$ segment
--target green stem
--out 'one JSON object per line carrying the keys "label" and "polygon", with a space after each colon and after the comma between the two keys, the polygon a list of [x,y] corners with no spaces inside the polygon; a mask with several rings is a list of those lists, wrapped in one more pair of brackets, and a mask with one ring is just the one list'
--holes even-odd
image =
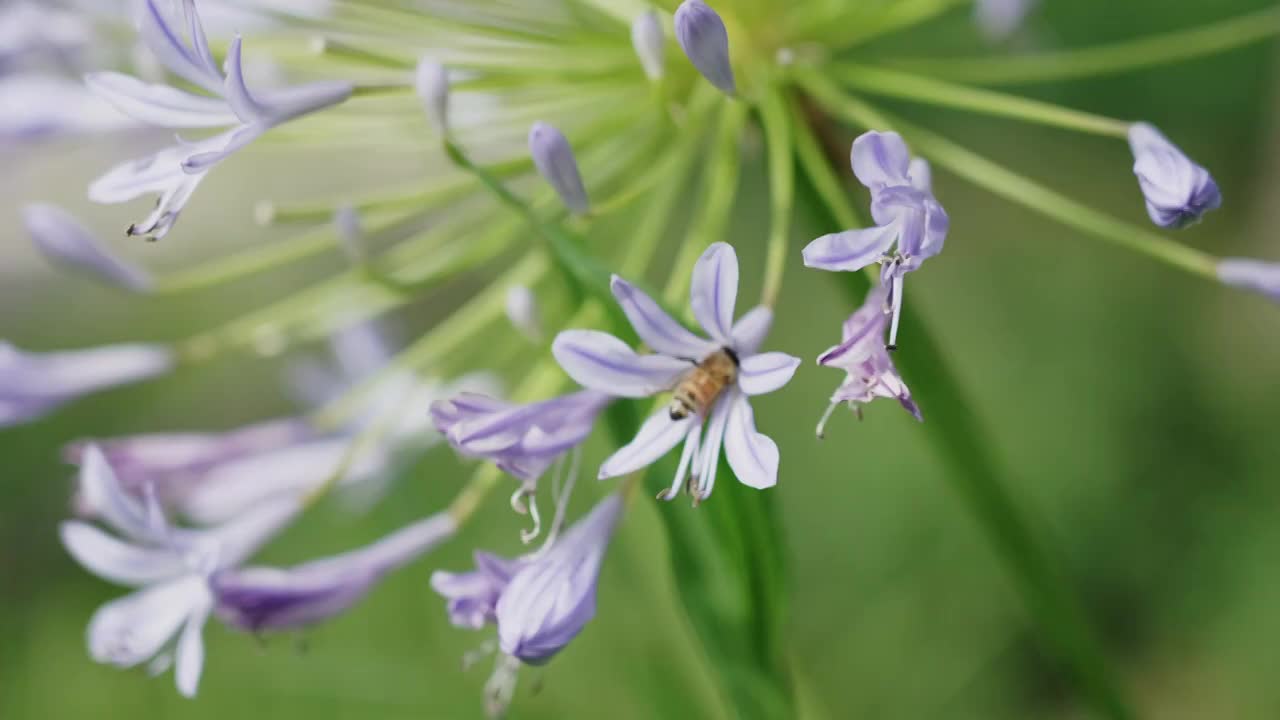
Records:
{"label": "green stem", "polygon": [[1127,138],[1130,123],[1102,116],[1061,107],[1048,103],[955,84],[897,71],[858,65],[832,65],[822,70],[847,85],[873,94],[1015,119],[1094,134],[1123,139]]}
{"label": "green stem", "polygon": [[[1083,690],[1105,716],[1118,720],[1134,717],[1109,670],[1091,625],[1051,544],[1042,537],[1044,524],[1030,521],[1000,479],[1002,474],[998,462],[981,440],[985,435],[970,402],[945,363],[946,353],[933,342],[930,332],[909,307],[903,309],[903,334],[911,337],[912,352],[895,357],[916,397],[922,399],[928,417],[923,430],[951,470],[948,478],[1005,565],[1035,620],[1077,679]],[[818,194],[835,226],[844,226],[856,214],[845,196],[827,192]],[[848,274],[833,274],[853,306],[861,303],[873,278],[864,273]],[[830,186],[837,182],[829,168],[820,169],[815,161],[821,157],[811,152],[803,155],[805,171],[818,170],[813,184]]]}
{"label": "green stem", "polygon": [[1273,6],[1253,13],[1190,29],[1155,35],[1099,47],[1023,56],[973,59],[953,58],[905,59],[893,63],[920,73],[980,84],[995,85],[1045,82],[1118,73],[1178,62],[1233,49],[1271,38],[1280,33],[1280,7]]}
{"label": "green stem", "polygon": [[1195,249],[1173,242],[1158,234],[1116,219],[1035,182],[931,132],[908,125],[884,114],[857,98],[843,95],[837,87],[814,73],[805,73],[801,78],[802,85],[821,103],[836,115],[858,126],[877,129],[894,128],[901,132],[922,155],[991,192],[1036,211],[1084,233],[1199,276],[1216,280],[1216,261],[1212,256]]}
{"label": "green stem", "polygon": [[766,142],[770,183],[771,217],[761,303],[772,308],[776,303],[789,253],[789,238],[794,197],[794,159],[792,155],[792,130],[788,111],[781,90],[772,88],[763,94],[760,107]]}

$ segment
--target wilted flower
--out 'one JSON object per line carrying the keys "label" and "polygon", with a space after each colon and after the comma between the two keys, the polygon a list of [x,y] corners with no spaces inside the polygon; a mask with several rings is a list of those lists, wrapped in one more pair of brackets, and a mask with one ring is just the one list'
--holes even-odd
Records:
{"label": "wilted flower", "polygon": [[31,421],[80,396],[158,376],[167,372],[174,366],[171,349],[160,345],[130,344],[113,345],[82,350],[36,353],[22,351],[8,343],[0,341],[0,428]]}
{"label": "wilted flower", "polygon": [[675,33],[680,46],[696,69],[714,86],[729,95],[735,94],[737,89],[730,61],[728,35],[723,20],[713,9],[700,0],[685,0],[676,11],[674,18]]}
{"label": "wilted flower", "polygon": [[457,524],[448,514],[438,514],[424,519],[399,530],[363,548],[288,568],[254,567],[222,570],[212,575],[211,582],[216,604],[215,613],[227,623],[252,632],[277,631],[302,627],[329,619],[345,611],[361,599],[387,574],[418,558],[452,536]]}
{"label": "wilted flower", "polygon": [[99,607],[88,627],[88,649],[94,660],[128,668],[156,657],[173,657],[178,691],[191,698],[196,692],[204,658],[202,629],[214,604],[207,578],[214,572],[240,564],[291,521],[301,507],[292,499],[261,504],[232,522],[210,530],[194,531],[169,526],[153,497],[144,504],[120,486],[102,454],[95,447],[87,450],[79,481],[86,504],[93,508],[94,514],[122,537],[116,537],[82,521],[67,521],[60,526],[63,545],[80,564],[103,579],[140,590]]}
{"label": "wilted flower", "polygon": [[670,491],[663,496],[673,500],[689,472],[696,484],[690,488],[695,501],[705,500],[713,489],[722,443],[734,473],[742,483],[759,489],[776,485],[779,456],[774,441],[756,431],[749,396],[768,393],[783,387],[791,378],[800,360],[784,353],[758,351],[771,322],[771,311],[760,306],[733,323],[738,287],[738,261],[732,246],[715,242],[699,259],[692,274],[691,303],[693,314],[711,339],[700,338],[675,321],[649,295],[614,275],[611,290],[640,338],[658,354],[638,355],[620,339],[599,331],[571,330],[560,333],[553,344],[553,353],[565,372],[585,387],[620,397],[644,397],[675,390],[672,408],[659,411],[644,423],[634,440],[606,460],[598,472],[601,479],[627,474],[651,464],[683,440],[686,444]]}
{"label": "wilted flower", "polygon": [[[949,218],[932,193],[929,166],[922,161],[913,163],[906,145],[897,133],[871,131],[854,140],[851,155],[851,163],[858,180],[872,192],[872,215],[877,227],[851,230],[823,236],[811,242],[803,251],[805,266],[834,271],[856,271],[876,262],[882,263],[881,282],[891,289],[892,322],[889,344],[895,346],[906,274],[919,268],[923,261],[941,252],[949,227]],[[913,168],[921,172],[919,178],[911,174]]]}
{"label": "wilted flower", "polygon": [[569,142],[560,130],[546,123],[538,122],[531,127],[528,138],[529,150],[538,171],[556,192],[566,207],[576,214],[589,213],[590,205],[577,162]]}
{"label": "wilted flower", "polygon": [[117,257],[104,247],[99,239],[67,212],[52,205],[37,204],[27,206],[23,211],[24,224],[38,250],[54,263],[66,266],[113,285],[137,292],[149,292],[155,283],[147,272]]}
{"label": "wilted flower", "polygon": [[1146,203],[1148,213],[1154,223],[1162,227],[1182,228],[1197,222],[1204,213],[1221,206],[1221,196],[1218,186],[1207,170],[1194,162],[1155,128],[1148,123],[1135,123],[1129,129],[1129,143],[1135,158],[1134,173],[1138,178]]}
{"label": "wilted flower", "polygon": [[143,159],[118,166],[90,185],[90,199],[104,203],[124,202],[151,192],[161,195],[156,208],[145,220],[130,227],[127,233],[159,239],[166,234],[208,170],[276,125],[347,100],[353,88],[348,83],[326,82],[255,94],[246,85],[242,67],[240,37],[235,37],[227,51],[225,73],[216,66],[193,0],[182,0],[183,17],[190,29],[186,42],[178,25],[152,0],[145,0],[141,10],[139,35],[165,67],[182,79],[210,94],[197,95],[173,87],[148,84],[136,78],[112,72],[90,74],[86,79],[91,88],[121,111],[142,122],[171,128],[212,128],[232,126],[228,131],[193,143],[181,143]]}
{"label": "wilted flower", "polygon": [[1276,302],[1280,302],[1280,263],[1269,262],[1243,258],[1226,258],[1218,262],[1217,273],[1220,280],[1230,286],[1259,293]]}
{"label": "wilted flower", "polygon": [[861,406],[879,397],[894,398],[919,421],[923,418],[909,391],[896,369],[883,340],[888,322],[888,294],[884,286],[877,286],[868,295],[864,305],[846,320],[842,329],[842,342],[822,354],[817,360],[820,365],[845,370],[847,377],[831,396],[831,403],[818,425],[817,435],[823,437],[826,423],[834,409],[845,403],[861,417]]}

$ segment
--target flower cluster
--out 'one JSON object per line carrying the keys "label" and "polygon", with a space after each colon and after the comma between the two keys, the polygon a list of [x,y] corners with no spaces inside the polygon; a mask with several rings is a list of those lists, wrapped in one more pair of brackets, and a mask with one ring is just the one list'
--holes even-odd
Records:
{"label": "flower cluster", "polygon": [[[211,616],[246,634],[290,630],[330,620],[352,609],[386,577],[455,537],[506,474],[516,481],[511,506],[533,519],[518,554],[475,553],[474,570],[429,576],[454,626],[496,634],[499,654],[485,704],[500,715],[512,701],[520,666],[550,663],[591,621],[607,548],[648,468],[673,455],[652,485],[662,501],[687,493],[694,506],[710,501],[722,463],[743,486],[762,491],[787,481],[776,434],[784,419],[757,414],[753,399],[788,387],[802,360],[764,348],[789,259],[826,272],[866,273],[870,290],[817,363],[846,373],[818,426],[819,437],[840,404],[859,414],[875,398],[894,399],[919,421],[924,417],[894,360],[910,375],[912,322],[903,323],[905,278],[942,251],[952,222],[934,190],[933,165],[1092,235],[1208,278],[1280,301],[1280,264],[1205,255],[1160,233],[1194,224],[1223,201],[1214,177],[1152,126],[1090,115],[947,81],[944,62],[936,78],[846,62],[844,50],[882,33],[939,16],[955,3],[926,3],[906,14],[858,3],[685,0],[671,11],[601,1],[582,14],[551,0],[414,3],[247,3],[232,17],[266,35],[298,18],[322,37],[303,51],[280,39],[280,55],[255,68],[239,34],[205,30],[214,0],[130,1],[141,54],[126,46],[74,87],[94,104],[76,128],[111,139],[120,127],[154,127],[194,134],[116,166],[88,185],[88,199],[108,205],[156,195],[155,208],[125,235],[166,239],[212,169],[280,139],[312,150],[311,161],[333,168],[328,151],[377,146],[427,154],[430,174],[410,188],[348,188],[342,196],[294,206],[263,200],[255,215],[278,231],[272,243],[174,274],[151,272],[66,211],[43,202],[27,206],[22,220],[38,251],[53,264],[103,284],[150,298],[225,284],[330,252],[347,261],[342,271],[229,324],[174,343],[133,343],[34,353],[0,341],[0,428],[32,422],[83,396],[172,373],[222,354],[250,349],[272,355],[328,337],[339,367],[295,361],[290,381],[302,397],[298,412],[219,430],[169,431],[72,443],[65,457],[80,468],[73,518],[60,528],[64,547],[89,572],[136,591],[101,607],[89,622],[89,654],[119,667],[173,665],[181,694],[196,695],[204,657],[201,629]],[[1129,142],[1139,196],[1157,230],[1098,214],[950,142],[880,111],[873,98],[880,95],[1066,127]],[[397,471],[439,441],[478,466],[453,503],[357,548],[281,568],[251,564],[257,551],[334,490],[375,503]],[[0,10],[0,94],[60,61],[106,39],[117,18],[20,3]],[[728,235],[744,150],[760,137],[766,144],[771,232]],[[467,279],[430,298],[441,319],[402,348],[386,342],[382,317],[457,279]],[[801,249],[790,241],[798,167],[837,223]],[[600,481],[620,478],[574,523],[566,517],[581,464],[606,424],[614,446],[591,462]],[[974,3],[973,26],[993,43],[1018,33],[1035,2],[993,0]],[[0,101],[0,140],[33,138],[50,103],[33,101],[14,133]],[[740,250],[746,267],[763,256],[761,301],[744,301]],[[868,193],[868,224],[842,190],[848,142],[850,174]],[[519,384],[506,394],[480,368],[513,366]],[[639,205],[645,212],[635,222],[596,223]],[[556,511],[544,530],[537,499],[549,493]]]}

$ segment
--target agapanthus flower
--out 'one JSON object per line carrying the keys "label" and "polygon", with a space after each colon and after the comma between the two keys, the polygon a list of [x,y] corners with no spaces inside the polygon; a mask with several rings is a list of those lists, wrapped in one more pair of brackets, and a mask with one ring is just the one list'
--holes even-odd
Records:
{"label": "agapanthus flower", "polygon": [[116,256],[87,228],[67,212],[55,206],[44,204],[28,205],[23,211],[24,226],[39,251],[51,261],[116,286],[135,292],[147,292],[153,288],[154,280],[146,271]]}
{"label": "agapanthus flower", "polygon": [[676,38],[689,60],[712,85],[731,96],[737,91],[729,53],[729,38],[724,22],[717,12],[700,0],[685,0],[675,12],[674,23]]}
{"label": "agapanthus flower", "polygon": [[509,403],[478,393],[464,393],[433,403],[431,411],[436,427],[456,450],[466,456],[490,460],[512,475],[529,483],[536,481],[562,456],[585,441],[592,431],[597,417],[614,399],[609,393],[584,390],[547,400],[523,405]]}
{"label": "agapanthus flower", "polygon": [[202,631],[215,602],[207,579],[214,573],[240,564],[296,517],[301,505],[289,499],[261,504],[229,523],[205,530],[191,530],[170,526],[153,495],[144,503],[122,489],[103,455],[95,448],[87,450],[79,479],[84,501],[118,537],[82,521],[65,521],[60,528],[62,541],[68,552],[89,571],[108,581],[139,590],[99,607],[90,621],[87,636],[89,653],[94,660],[127,669],[157,657],[173,661],[177,688],[188,698],[196,694],[204,658]]}
{"label": "agapanthus flower", "polygon": [[1221,206],[1221,195],[1217,184],[1207,170],[1193,161],[1154,127],[1146,123],[1135,123],[1129,128],[1128,139],[1135,159],[1134,172],[1138,179],[1151,221],[1162,227],[1182,228],[1199,221],[1204,213]]}
{"label": "agapanthus flower", "polygon": [[456,529],[456,522],[447,514],[434,515],[400,529],[365,547],[287,568],[259,567],[232,568],[217,572],[211,578],[217,616],[226,623],[254,633],[299,628],[329,619],[345,611],[360,600],[387,574],[413,561],[451,537]]}
{"label": "agapanthus flower", "polygon": [[1244,258],[1226,258],[1218,262],[1217,269],[1218,278],[1226,285],[1258,293],[1276,302],[1280,302],[1280,263]]}
{"label": "agapanthus flower", "polygon": [[922,419],[921,413],[895,366],[884,340],[889,318],[888,291],[882,286],[876,286],[868,295],[862,307],[853,313],[842,325],[842,343],[829,349],[817,359],[818,364],[847,372],[847,377],[831,396],[831,403],[819,423],[816,434],[820,437],[824,436],[826,423],[835,408],[844,403],[861,417],[861,407],[878,397],[895,399],[918,420]]}
{"label": "agapanthus flower", "polygon": [[919,177],[912,174],[912,159],[905,143],[897,133],[871,131],[854,140],[851,153],[852,168],[859,181],[872,192],[871,212],[877,227],[850,230],[823,236],[810,243],[803,251],[805,266],[834,271],[857,271],[877,262],[882,263],[881,283],[890,288],[892,316],[889,344],[895,347],[906,274],[919,268],[925,260],[941,252],[949,227],[948,215],[933,195],[928,165],[917,162],[914,166]]}
{"label": "agapanthus flower", "polygon": [[277,125],[342,102],[351,95],[352,85],[342,82],[322,82],[265,92],[251,92],[245,83],[239,36],[229,46],[224,70],[218,69],[193,0],[184,0],[181,4],[185,35],[179,23],[153,0],[145,0],[140,11],[139,37],[171,73],[208,93],[203,96],[168,86],[148,84],[136,78],[112,72],[90,74],[85,80],[94,91],[125,113],[144,123],[171,128],[228,128],[217,135],[192,142],[183,142],[147,157],[118,166],[90,185],[89,198],[99,203],[120,203],[152,192],[160,196],[157,206],[146,219],[129,227],[128,234],[158,239],[166,235],[207,172],[215,165]]}
{"label": "agapanthus flower", "polygon": [[627,474],[653,463],[682,441],[686,443],[673,483],[665,498],[673,499],[684,483],[687,474],[693,478],[691,493],[696,501],[705,500],[713,490],[722,444],[729,463],[739,481],[758,490],[776,485],[779,459],[776,443],[757,431],[749,397],[773,392],[787,384],[800,362],[798,358],[779,352],[758,352],[773,318],[770,309],[758,306],[734,323],[739,273],[736,252],[726,243],[715,243],[704,252],[693,269],[690,301],[693,314],[710,339],[695,335],[667,314],[650,296],[616,275],[611,290],[638,335],[657,354],[637,355],[624,341],[601,331],[571,330],[560,333],[553,344],[553,354],[567,374],[587,388],[620,397],[644,397],[675,391],[686,381],[695,398],[677,392],[671,408],[658,411],[643,424],[634,440],[609,457],[599,469],[601,479]]}
{"label": "agapanthus flower", "polygon": [[159,376],[171,370],[174,363],[172,351],[165,346],[144,344],[120,344],[80,350],[49,352],[26,352],[0,340],[0,428],[27,422],[38,418],[66,403],[88,394]]}

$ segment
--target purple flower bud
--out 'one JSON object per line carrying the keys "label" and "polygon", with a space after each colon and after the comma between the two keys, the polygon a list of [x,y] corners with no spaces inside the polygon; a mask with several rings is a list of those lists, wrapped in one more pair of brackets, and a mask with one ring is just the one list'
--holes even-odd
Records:
{"label": "purple flower bud", "polygon": [[149,292],[155,285],[150,275],[141,269],[116,257],[86,228],[67,212],[53,205],[38,204],[26,206],[23,211],[24,224],[38,250],[53,263],[63,265],[113,285],[137,292]]}
{"label": "purple flower bud", "polygon": [[844,370],[848,376],[831,396],[831,403],[818,425],[817,434],[822,437],[831,414],[839,404],[846,404],[860,416],[860,406],[880,397],[894,398],[919,421],[923,418],[896,369],[884,342],[884,337],[890,315],[889,294],[887,288],[882,285],[873,289],[862,306],[843,324],[841,344],[829,349],[818,358],[818,364]]}
{"label": "purple flower bud", "polygon": [[520,285],[509,288],[506,298],[505,308],[508,319],[515,328],[531,341],[538,342],[542,339],[542,328],[539,305],[536,296],[528,287]]}
{"label": "purple flower bud", "polygon": [[0,340],[0,428],[31,421],[74,399],[90,393],[154,377],[168,372],[173,367],[173,355],[169,348],[157,345],[131,344],[113,345],[83,350],[41,353],[24,352]]}
{"label": "purple flower bud", "polygon": [[1204,213],[1221,206],[1221,196],[1218,186],[1207,170],[1194,162],[1152,126],[1146,123],[1135,123],[1129,129],[1129,143],[1135,158],[1134,172],[1140,183],[1149,215],[1154,223],[1161,227],[1182,228],[1199,221]]}
{"label": "purple flower bud", "polygon": [[1218,263],[1217,273],[1220,280],[1230,286],[1259,293],[1276,302],[1280,302],[1280,263],[1275,263],[1243,258],[1225,258]]}
{"label": "purple flower bud", "polygon": [[974,7],[974,21],[980,30],[987,39],[994,42],[1005,38],[1017,31],[1034,5],[1034,0],[977,0]]}
{"label": "purple flower bud", "polygon": [[614,494],[599,503],[591,512],[572,527],[544,554],[531,560],[517,571],[500,595],[495,608],[500,648],[506,654],[528,664],[544,664],[566,646],[594,615],[596,589],[600,568],[608,545],[624,506],[621,496]]}
{"label": "purple flower bud", "polygon": [[490,460],[509,473],[528,482],[536,480],[562,455],[586,440],[599,413],[612,401],[612,397],[602,392],[585,390],[533,404],[514,405],[473,393],[462,393],[448,400],[438,401],[431,406],[431,413],[436,426],[454,448],[465,455]]}
{"label": "purple flower bud", "polygon": [[413,561],[452,536],[456,530],[456,522],[447,514],[439,514],[405,527],[364,548],[285,569],[260,567],[225,570],[212,575],[211,586],[216,601],[215,612],[225,623],[253,632],[284,630],[307,626],[333,617],[348,609],[367,594],[372,587],[388,573]]}
{"label": "purple flower bud", "polygon": [[736,86],[730,60],[728,34],[722,19],[713,9],[700,0],[685,0],[676,11],[674,18],[675,31],[678,42],[696,69],[713,85],[727,94],[736,94]]}
{"label": "purple flower bud", "polygon": [[641,13],[632,24],[631,33],[633,47],[648,78],[655,81],[663,77],[665,61],[665,37],[660,19],[656,11],[649,9]]}
{"label": "purple flower bud", "polygon": [[539,172],[558,194],[565,205],[573,212],[580,215],[589,212],[589,202],[572,148],[566,138],[557,128],[545,123],[537,122],[531,127],[528,138],[530,153]]}
{"label": "purple flower bud", "polygon": [[446,67],[428,57],[422,57],[418,64],[415,79],[416,91],[431,124],[442,137],[447,135],[449,131],[448,117],[449,81]]}

